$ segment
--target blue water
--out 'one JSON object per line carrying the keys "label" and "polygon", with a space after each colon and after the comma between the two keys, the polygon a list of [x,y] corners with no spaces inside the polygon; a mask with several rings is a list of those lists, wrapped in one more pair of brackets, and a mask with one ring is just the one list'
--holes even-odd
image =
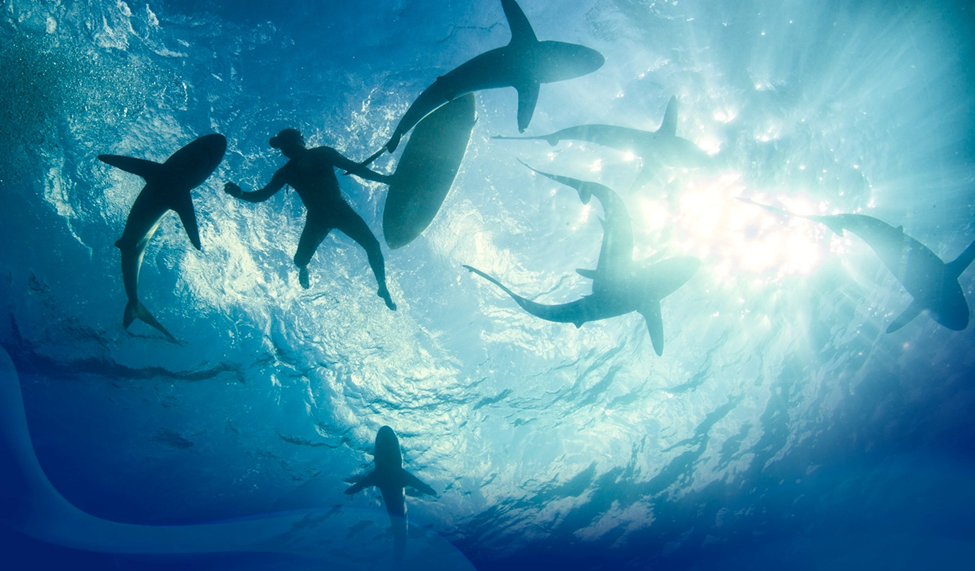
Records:
{"label": "blue water", "polygon": [[[681,100],[677,134],[715,155],[712,167],[663,170],[649,186],[629,193],[641,159],[595,145],[491,140],[494,135],[517,135],[514,90],[477,93],[478,123],[451,194],[426,234],[405,248],[383,252],[397,313],[384,308],[362,250],[340,233],[327,238],[310,265],[312,288],[301,290],[291,261],[304,214],[295,192],[256,206],[233,201],[220,190],[227,180],[259,188],[284,161],[267,139],[283,127],[298,127],[312,145],[331,145],[352,159],[363,159],[384,144],[411,101],[440,74],[510,39],[499,1],[386,1],[373,3],[176,1],[151,3],[4,0],[0,14],[0,184],[0,343],[18,367],[32,443],[47,478],[70,503],[102,519],[149,525],[189,524],[294,509],[373,510],[385,518],[377,489],[348,498],[341,491],[371,467],[376,429],[389,424],[399,435],[407,467],[439,492],[439,497],[408,497],[411,526],[442,537],[479,569],[965,568],[975,554],[974,328],[950,332],[924,314],[893,335],[883,330],[912,300],[864,242],[802,219],[783,219],[735,199],[740,196],[810,214],[859,212],[899,226],[948,261],[975,239],[975,14],[966,3],[585,0],[520,2],[540,39],[579,43],[601,51],[607,63],[592,75],[543,86],[528,134],[538,135],[585,122],[654,130],[672,94]],[[663,301],[666,350],[656,357],[642,319],[636,314],[576,327],[537,320],[461,265],[478,266],[538,302],[560,303],[589,292],[575,268],[594,266],[602,234],[599,206],[583,207],[574,191],[532,174],[517,158],[543,170],[602,182],[621,192],[633,218],[637,258],[697,255],[704,266],[686,285]],[[193,193],[204,250],[194,251],[174,214],[167,217],[146,252],[140,286],[141,299],[181,342],[175,345],[141,322],[125,329],[117,240],[142,180],[96,161],[101,152],[162,160],[199,135],[226,134],[228,154],[213,176]],[[48,544],[3,525],[0,543],[13,568],[227,569],[294,568],[328,564],[305,553],[102,554]],[[380,238],[385,186],[340,176],[344,195]],[[392,543],[382,518],[364,519],[350,534],[383,551]],[[971,304],[975,268],[959,279]],[[397,158],[386,156],[374,168],[389,172]]]}

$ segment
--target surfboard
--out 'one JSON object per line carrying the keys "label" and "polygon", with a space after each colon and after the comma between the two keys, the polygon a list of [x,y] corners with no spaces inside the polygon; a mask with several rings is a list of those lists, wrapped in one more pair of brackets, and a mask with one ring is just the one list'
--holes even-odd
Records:
{"label": "surfboard", "polygon": [[397,249],[407,245],[421,234],[432,222],[442,205],[454,181],[467,148],[475,121],[475,99],[473,94],[468,94],[444,105],[419,122],[413,130],[390,182],[384,206],[383,221],[383,231],[386,242],[390,249]]}

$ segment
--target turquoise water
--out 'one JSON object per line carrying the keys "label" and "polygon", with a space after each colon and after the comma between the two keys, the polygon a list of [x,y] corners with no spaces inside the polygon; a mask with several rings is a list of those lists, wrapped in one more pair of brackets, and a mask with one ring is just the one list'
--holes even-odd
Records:
{"label": "turquoise water", "polygon": [[[5,204],[0,211],[0,342],[18,370],[33,448],[48,479],[71,504],[104,520],[151,526],[211,522],[286,510],[340,510],[351,531],[329,539],[391,562],[392,542],[378,491],[344,496],[350,481],[370,469],[375,431],[388,424],[400,435],[406,466],[440,494],[408,499],[411,526],[459,552],[478,569],[534,568],[952,568],[973,556],[973,351],[972,329],[949,331],[924,314],[890,336],[883,332],[912,299],[864,241],[800,218],[783,218],[737,200],[746,198],[806,214],[863,213],[900,227],[949,262],[975,238],[974,13],[961,3],[522,1],[539,38],[584,44],[606,56],[602,69],[580,78],[543,86],[527,136],[590,122],[657,130],[672,94],[681,102],[676,133],[714,156],[707,168],[662,168],[651,184],[630,192],[642,159],[593,144],[493,140],[494,135],[517,135],[516,96],[512,88],[477,93],[478,122],[453,189],[425,235],[402,249],[383,251],[396,313],[383,306],[362,250],[342,234],[330,235],[311,262],[312,289],[302,290],[291,260],[303,223],[303,206],[294,192],[255,206],[234,201],[221,191],[226,180],[257,189],[285,162],[267,139],[284,127],[298,127],[311,145],[330,145],[356,161],[382,147],[412,100],[441,74],[510,38],[499,2],[378,2],[368,7],[309,1],[277,8],[262,2],[5,2],[0,17],[2,185]],[[611,185],[629,205],[637,259],[696,256],[703,267],[662,305],[666,349],[656,356],[642,318],[634,314],[575,327],[538,320],[461,265],[477,266],[538,303],[562,303],[590,292],[576,268],[594,268],[603,234],[599,206],[519,165],[519,159],[539,169]],[[193,193],[204,250],[193,250],[176,216],[165,217],[142,262],[140,297],[180,344],[137,322],[125,330],[117,241],[142,180],[96,161],[101,152],[160,160],[211,131],[227,136],[229,150],[215,173]],[[320,565],[339,554],[305,547],[259,554],[117,554],[54,546],[3,525],[3,544],[15,561],[94,568],[282,568]],[[385,186],[340,176],[344,196],[380,238]],[[970,302],[975,269],[959,278]],[[391,172],[395,155],[380,158],[373,167]]]}

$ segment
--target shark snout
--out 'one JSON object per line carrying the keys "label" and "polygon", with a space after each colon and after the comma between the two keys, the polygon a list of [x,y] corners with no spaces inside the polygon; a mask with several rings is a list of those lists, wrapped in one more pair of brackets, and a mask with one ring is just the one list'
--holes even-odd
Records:
{"label": "shark snout", "polygon": [[540,43],[539,49],[540,61],[537,71],[539,80],[544,83],[555,82],[577,78],[598,70],[605,62],[605,58],[597,51],[581,45],[550,41]]}

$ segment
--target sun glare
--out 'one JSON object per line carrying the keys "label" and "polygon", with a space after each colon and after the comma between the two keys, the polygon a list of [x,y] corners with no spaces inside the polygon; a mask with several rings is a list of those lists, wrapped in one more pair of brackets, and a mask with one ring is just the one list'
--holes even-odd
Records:
{"label": "sun glare", "polygon": [[[686,186],[680,196],[676,213],[670,215],[663,206],[652,203],[643,204],[641,210],[644,221],[649,227],[659,228],[670,222],[675,225],[679,250],[709,261],[717,274],[730,277],[743,274],[754,276],[760,282],[770,282],[789,275],[809,274],[823,261],[823,229],[816,223],[800,218],[776,214],[737,198],[750,195],[741,183],[738,173],[728,173],[715,178],[695,180]],[[800,198],[778,204],[797,214],[819,213],[814,205]],[[753,200],[762,203],[773,203],[772,197],[761,196]]]}

